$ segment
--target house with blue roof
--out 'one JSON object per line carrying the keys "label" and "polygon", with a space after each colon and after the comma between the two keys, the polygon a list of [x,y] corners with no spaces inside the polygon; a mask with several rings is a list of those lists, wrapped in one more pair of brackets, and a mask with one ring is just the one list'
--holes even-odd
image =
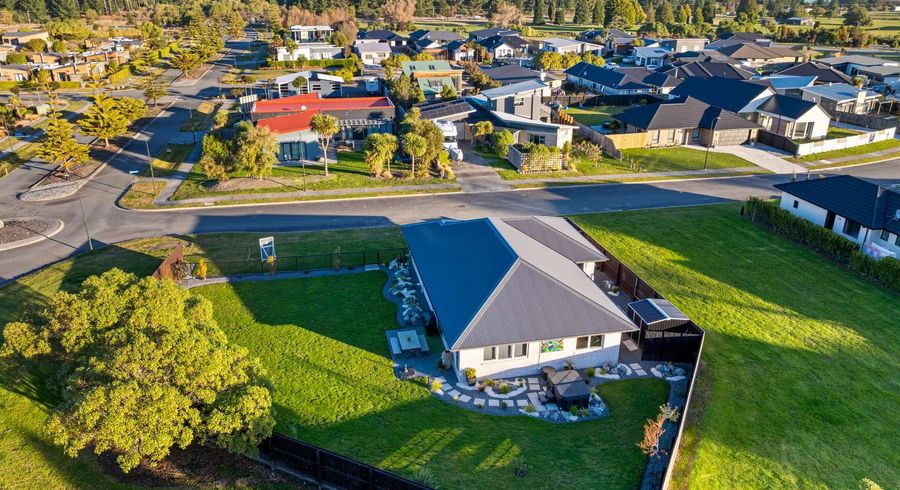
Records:
{"label": "house with blue roof", "polygon": [[478,378],[535,375],[545,366],[562,369],[569,363],[580,369],[618,362],[622,334],[638,330],[624,309],[594,282],[596,266],[609,259],[563,217],[527,217],[511,219],[440,220],[406,225],[401,228],[409,248],[412,267],[422,287],[428,306],[434,314],[442,342],[452,356],[453,367],[460,373],[473,367]]}

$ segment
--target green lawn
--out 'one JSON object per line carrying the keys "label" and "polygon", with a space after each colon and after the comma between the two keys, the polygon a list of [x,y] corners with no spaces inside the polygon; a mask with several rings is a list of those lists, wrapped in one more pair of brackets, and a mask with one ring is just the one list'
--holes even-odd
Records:
{"label": "green lawn", "polygon": [[[194,144],[177,144],[173,143],[166,146],[164,150],[153,159],[151,163],[155,176],[165,176],[175,173],[180,164],[184,162],[195,146]],[[140,173],[143,176],[150,176],[150,165]]]}
{"label": "green lawn", "polygon": [[[0,178],[4,177],[17,168],[22,165],[29,162],[33,159],[38,147],[36,143],[28,142],[17,148],[10,153],[6,153],[0,160]],[[7,151],[10,143],[14,144],[19,140],[13,137],[9,137],[4,143],[0,151]]]}
{"label": "green lawn", "polygon": [[[307,165],[305,170],[299,166],[276,166],[270,177],[288,179],[276,187],[245,189],[239,189],[223,192],[209,192],[202,184],[208,180],[200,165],[195,165],[192,171],[174,194],[174,200],[222,195],[295,192],[304,190],[304,172],[308,179],[306,187],[309,190],[327,190],[357,188],[385,188],[404,185],[439,184],[453,183],[452,180],[433,178],[415,179],[409,180],[396,178],[392,179],[378,179],[372,178],[362,152],[338,152],[338,162],[329,162],[330,179],[319,180],[324,174],[324,167],[320,165]],[[408,165],[394,165],[393,170],[403,172],[408,171]],[[234,172],[231,177],[245,177],[245,172]]]}
{"label": "green lawn", "polygon": [[[520,174],[504,159],[484,153],[480,153],[504,180],[521,180],[558,177],[569,177],[583,175],[596,175],[657,172],[666,172],[692,170],[702,170],[704,166],[705,151],[690,148],[677,147],[660,149],[633,149],[623,150],[623,160],[618,160],[604,155],[600,161],[575,158],[576,172],[559,172]],[[752,163],[739,157],[725,153],[709,152],[708,166],[710,170],[730,168],[740,168],[757,169]]]}
{"label": "green lawn", "polygon": [[[25,372],[0,361],[0,465],[14,470],[0,472],[0,488],[30,489],[85,488],[132,488],[127,485],[114,484],[103,474],[92,457],[71,459],[63,455],[61,449],[53,445],[43,429],[48,404],[53,404],[55,399],[43,383],[44,376],[37,372]],[[47,296],[60,289],[73,290],[87,277],[116,267],[147,276],[157,267],[160,261],[174,246],[178,238],[164,237],[137,240],[112,246],[59,263],[22,278],[0,289],[0,326],[16,319],[27,305],[41,304]],[[348,251],[369,248],[388,248],[403,246],[404,242],[398,227],[274,234],[280,254],[293,255],[331,252],[339,246]],[[251,253],[258,253],[257,233],[224,233],[184,237],[192,245],[184,250],[191,261],[194,255],[202,255],[215,260],[245,259]]]}
{"label": "green lawn", "polygon": [[196,131],[203,131],[208,127],[213,116],[217,109],[222,104],[216,104],[208,102],[201,102],[197,107],[190,112],[190,118],[184,122],[180,130],[185,132]]}
{"label": "green lawn", "polygon": [[598,126],[603,124],[604,122],[613,120],[613,116],[618,114],[628,109],[628,106],[600,106],[596,107],[589,107],[583,108],[571,107],[562,111],[571,116],[579,123],[589,126]]}
{"label": "green lawn", "polygon": [[[607,419],[576,424],[552,424],[526,417],[496,417],[462,409],[436,399],[421,385],[394,379],[383,330],[396,327],[396,306],[380,296],[386,276],[381,271],[354,275],[201,287],[195,290],[213,301],[216,318],[231,340],[260,356],[274,383],[277,430],[392,471],[408,474],[423,464],[437,477],[442,488],[558,488],[561,481],[569,488],[636,488],[646,460],[635,445],[641,438],[644,419],[653,416],[667,395],[667,384],[658,380],[629,380],[603,386],[601,395],[611,407],[612,415]],[[521,480],[514,477],[511,460],[522,456],[531,469],[529,476]],[[441,348],[438,339],[431,339],[431,349]]]}
{"label": "green lawn", "polygon": [[[837,158],[842,158],[860,155],[861,159],[854,159],[839,163],[845,165],[855,163],[862,163],[858,160],[866,159],[865,155],[873,152],[892,149],[900,147],[900,140],[894,139],[890,139],[855,147],[812,154],[801,157],[790,158],[786,158],[786,160],[797,163],[816,161]],[[879,156],[874,159],[879,159],[884,158],[883,156]]]}
{"label": "green lawn", "polygon": [[811,252],[739,217],[739,203],[716,206],[579,216],[574,219],[632,269],[707,330],[702,381],[699,423],[687,431],[675,488],[860,488],[861,479],[868,477],[885,488],[900,488],[900,455],[895,446],[900,437],[896,416],[900,395],[897,324],[900,308],[898,297]]}

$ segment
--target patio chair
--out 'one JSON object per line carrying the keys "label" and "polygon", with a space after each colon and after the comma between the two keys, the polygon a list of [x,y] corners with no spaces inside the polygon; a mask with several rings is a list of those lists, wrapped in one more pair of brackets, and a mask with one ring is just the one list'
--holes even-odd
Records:
{"label": "patio chair", "polygon": [[420,350],[425,354],[429,353],[429,349],[427,341],[425,336],[419,333],[418,338],[421,346]]}
{"label": "patio chair", "polygon": [[389,340],[392,355],[399,356],[402,352],[402,350],[399,341],[396,337],[390,337]]}

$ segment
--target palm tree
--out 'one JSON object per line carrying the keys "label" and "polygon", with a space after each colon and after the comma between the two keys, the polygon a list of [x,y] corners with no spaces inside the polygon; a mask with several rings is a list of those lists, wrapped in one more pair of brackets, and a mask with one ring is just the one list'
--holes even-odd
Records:
{"label": "palm tree", "polygon": [[316,133],[318,139],[324,150],[324,173],[326,177],[329,175],[328,168],[328,160],[327,153],[330,142],[333,136],[340,131],[338,120],[335,116],[320,114],[316,114],[311,121],[311,130]]}
{"label": "palm tree", "polygon": [[417,157],[423,157],[427,149],[427,142],[425,138],[414,133],[408,133],[404,136],[403,143],[403,149],[406,154],[410,156],[411,160],[411,170],[408,178],[414,178],[415,174],[415,161]]}

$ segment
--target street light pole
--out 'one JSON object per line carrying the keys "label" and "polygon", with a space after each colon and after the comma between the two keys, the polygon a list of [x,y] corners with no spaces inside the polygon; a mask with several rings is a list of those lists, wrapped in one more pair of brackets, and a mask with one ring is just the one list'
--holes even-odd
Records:
{"label": "street light pole", "polygon": [[153,163],[152,158],[150,154],[149,143],[148,144],[149,138],[144,140],[145,144],[146,152],[148,159],[151,176],[151,180],[153,192],[155,193],[155,176],[154,169],[152,163]]}
{"label": "street light pole", "polygon": [[715,129],[718,119],[719,121],[720,116],[717,116],[713,121],[710,137],[706,150],[704,161],[704,166],[703,170],[706,171],[708,170],[708,159],[709,151],[715,137]]}
{"label": "street light pole", "polygon": [[196,134],[194,130],[193,115],[192,109],[188,108],[189,111],[190,125],[192,136],[193,143],[195,144],[197,143],[196,138]]}
{"label": "street light pole", "polygon": [[82,198],[81,199],[80,189],[76,193],[78,198],[81,214],[83,219],[83,223],[87,237],[89,248],[89,250],[93,251],[92,239],[89,230],[86,218],[83,207]]}

